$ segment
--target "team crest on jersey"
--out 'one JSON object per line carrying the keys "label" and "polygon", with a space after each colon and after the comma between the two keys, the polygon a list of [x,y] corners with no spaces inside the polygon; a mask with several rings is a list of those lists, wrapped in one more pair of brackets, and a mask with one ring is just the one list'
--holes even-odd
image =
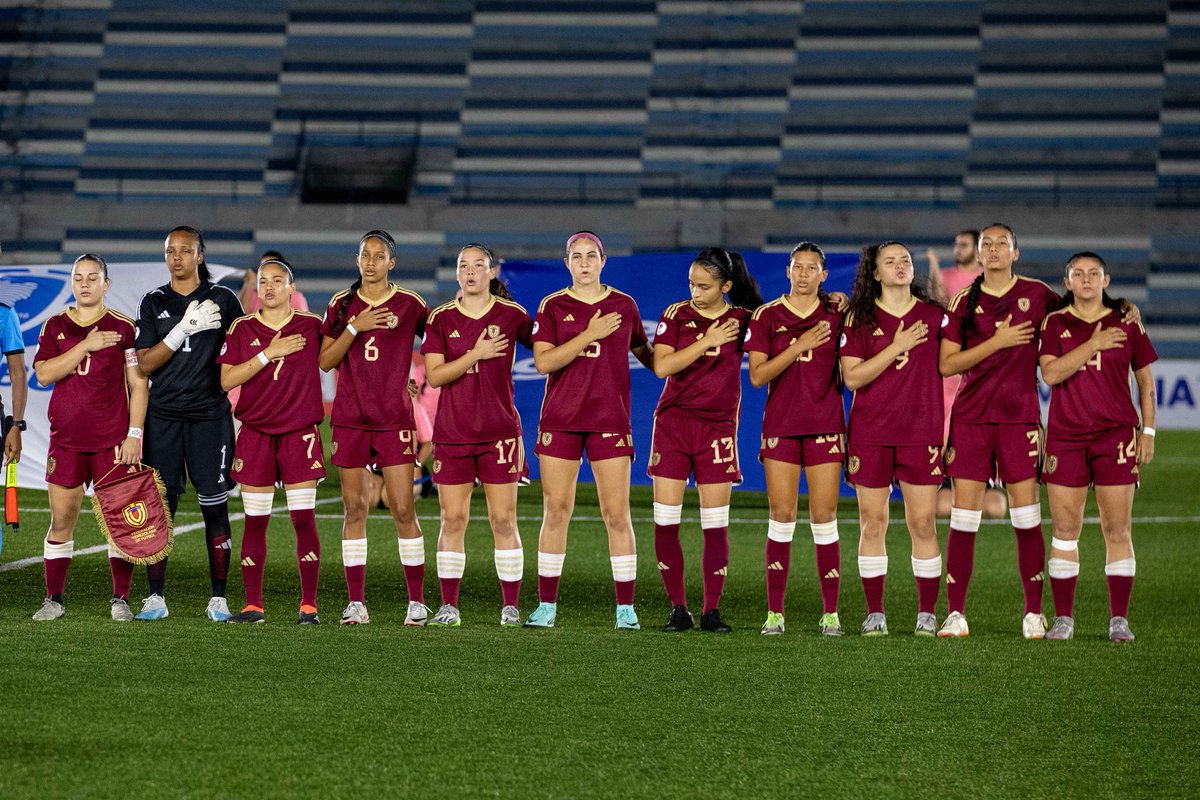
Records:
{"label": "team crest on jersey", "polygon": [[232,467],[233,471],[238,472],[242,471],[244,467],[244,461],[241,457],[236,457],[233,461]]}
{"label": "team crest on jersey", "polygon": [[552,443],[553,437],[551,433],[541,433],[541,442],[543,446],[548,446]]}
{"label": "team crest on jersey", "polygon": [[951,446],[947,448],[945,456],[945,462],[948,466],[954,462],[956,456],[956,452],[955,448]]}
{"label": "team crest on jersey", "polygon": [[1056,471],[1058,464],[1058,459],[1056,455],[1051,455],[1047,457],[1046,464],[1046,474],[1052,474]]}
{"label": "team crest on jersey", "polygon": [[139,500],[128,505],[121,511],[126,522],[133,528],[140,528],[144,526],[148,520],[148,511],[144,502]]}
{"label": "team crest on jersey", "polygon": [[57,465],[57,462],[55,457],[52,456],[47,459],[47,474],[48,476],[54,473]]}
{"label": "team crest on jersey", "polygon": [[768,449],[773,449],[777,446],[779,441],[778,437],[771,437],[766,440],[766,445]]}
{"label": "team crest on jersey", "polygon": [[336,454],[338,449],[338,443],[335,439],[331,444],[331,450],[330,448],[331,455]]}
{"label": "team crest on jersey", "polygon": [[857,473],[861,466],[860,458],[857,456],[851,456],[848,462],[848,472],[852,475]]}
{"label": "team crest on jersey", "polygon": [[1023,312],[1028,312],[1031,306],[1031,302],[1029,298],[1022,297],[1018,299],[1018,308]]}
{"label": "team crest on jersey", "polygon": [[495,338],[499,337],[500,333],[500,329],[498,325],[492,324],[487,327],[486,331],[489,338]]}
{"label": "team crest on jersey", "polygon": [[389,329],[395,329],[400,321],[397,316],[390,313],[386,321],[386,324]]}
{"label": "team crest on jersey", "polygon": [[661,454],[657,452],[653,452],[650,458],[650,466],[652,467],[656,466],[660,463],[661,459]]}
{"label": "team crest on jersey", "polygon": [[439,459],[435,459],[433,463],[433,472],[436,474],[441,472],[442,466],[442,461]]}

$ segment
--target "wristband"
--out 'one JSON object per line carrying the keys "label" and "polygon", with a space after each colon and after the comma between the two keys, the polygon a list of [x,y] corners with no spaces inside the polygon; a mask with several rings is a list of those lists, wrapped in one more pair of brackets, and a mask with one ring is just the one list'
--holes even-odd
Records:
{"label": "wristband", "polygon": [[143,429],[139,427],[130,426],[127,433],[127,438],[134,438],[142,441],[143,435]]}
{"label": "wristband", "polygon": [[1156,434],[1156,431],[1154,427],[1144,427],[1142,431],[1142,435],[1147,435],[1153,438]]}
{"label": "wristband", "polygon": [[345,330],[349,332],[354,336],[358,336],[359,332],[353,325],[350,321],[346,325]]}
{"label": "wristband", "polygon": [[268,365],[270,360],[265,354],[265,350],[261,351],[257,354],[257,358],[264,367]]}
{"label": "wristband", "polygon": [[173,351],[177,351],[185,342],[187,335],[177,326],[170,331],[163,339],[164,344]]}

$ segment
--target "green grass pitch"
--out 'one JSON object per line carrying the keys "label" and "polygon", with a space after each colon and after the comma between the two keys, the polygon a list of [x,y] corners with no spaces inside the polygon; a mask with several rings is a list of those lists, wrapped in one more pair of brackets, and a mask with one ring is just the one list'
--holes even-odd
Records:
{"label": "green grass pitch", "polygon": [[[736,632],[727,636],[659,633],[669,609],[654,564],[649,491],[634,489],[634,514],[640,541],[638,608],[644,631],[615,632],[609,567],[593,492],[582,486],[569,545],[556,630],[501,629],[490,537],[480,503],[469,533],[460,630],[403,628],[403,582],[390,519],[381,511],[371,516],[367,595],[373,624],[355,629],[336,625],[344,600],[335,484],[321,488],[322,575],[320,628],[293,625],[298,597],[292,534],[279,492],[269,539],[266,626],[218,626],[201,617],[209,593],[202,535],[195,529],[179,537],[167,584],[171,617],[163,622],[119,625],[108,620],[109,576],[103,554],[76,556],[67,584],[68,617],[51,624],[30,621],[43,593],[41,565],[0,571],[0,797],[658,797],[1056,797],[1195,796],[1200,783],[1199,627],[1200,609],[1200,435],[1164,432],[1135,504],[1138,575],[1130,618],[1138,641],[1125,647],[1108,643],[1102,542],[1094,520],[1084,528],[1075,642],[1022,641],[1013,535],[1006,524],[985,526],[979,538],[966,641],[912,638],[915,596],[901,514],[894,508],[887,599],[892,635],[884,640],[856,636],[864,605],[855,563],[856,519],[852,502],[841,507],[844,575],[841,614],[850,635],[833,641],[815,633],[820,608],[810,541],[801,525],[795,538],[785,637],[763,638],[765,497],[735,492],[730,575],[722,610]],[[5,535],[2,563],[39,554],[48,519],[44,495],[25,491],[21,533]],[[522,611],[535,606],[539,495],[536,486],[522,491],[520,513],[526,556]],[[698,607],[700,538],[694,493],[689,496],[684,525],[690,597]],[[417,503],[427,541],[427,601],[436,608],[436,499]],[[93,519],[85,513],[77,533],[77,548],[101,543]],[[181,507],[180,526],[200,522],[192,495]],[[230,582],[231,606],[243,600],[236,568]],[[146,589],[140,568],[134,582],[135,601]]]}

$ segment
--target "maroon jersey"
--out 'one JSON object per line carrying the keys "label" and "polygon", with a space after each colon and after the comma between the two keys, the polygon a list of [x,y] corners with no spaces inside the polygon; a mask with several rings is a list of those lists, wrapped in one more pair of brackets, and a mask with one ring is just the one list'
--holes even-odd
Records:
{"label": "maroon jersey", "polygon": [[414,340],[424,334],[428,310],[423,300],[414,293],[390,284],[389,293],[381,300],[372,304],[358,292],[354,293],[344,314],[339,318],[339,309],[349,290],[337,294],[330,301],[320,332],[322,336],[337,338],[344,331],[346,323],[358,313],[383,305],[391,312],[386,327],[358,333],[338,367],[338,385],[331,415],[331,425],[369,430],[410,429],[415,427],[411,400],[407,390]]}
{"label": "maroon jersey", "polygon": [[517,343],[530,347],[532,322],[526,310],[515,302],[494,297],[482,313],[474,314],[464,308],[458,299],[438,307],[430,314],[422,354],[440,353],[447,363],[459,359],[472,349],[481,334],[485,333],[489,339],[505,336],[510,342],[505,356],[480,361],[466,373],[441,389],[434,425],[433,440],[439,444],[470,444],[496,441],[521,436],[521,422],[515,406],[512,371]]}
{"label": "maroon jersey", "polygon": [[891,364],[877,377],[854,393],[849,422],[851,439],[858,444],[892,446],[919,445],[941,445],[944,419],[942,387],[938,364],[942,325],[945,314],[941,308],[915,299],[901,317],[894,316],[878,303],[875,323],[867,327],[850,321],[841,339],[841,355],[868,360],[890,346],[902,321],[906,329],[922,321],[928,326],[928,339]]}
{"label": "maroon jersey", "polygon": [[43,362],[63,354],[84,340],[93,329],[116,332],[122,337],[117,344],[85,355],[73,371],[54,384],[48,411],[51,439],[61,447],[80,452],[98,452],[120,444],[126,437],[129,425],[129,406],[126,379],[127,352],[135,350],[135,322],[109,308],[95,321],[85,326],[77,321],[76,311],[72,308],[52,316],[44,323],[39,338],[35,362]]}
{"label": "maroon jersey", "polygon": [[276,335],[302,335],[306,341],[302,350],[272,361],[242,385],[235,414],[242,423],[263,433],[278,435],[310,427],[324,420],[324,409],[321,392],[319,362],[321,318],[312,313],[296,311],[278,329],[263,320],[260,312],[238,318],[230,328],[217,359],[218,364],[239,365],[255,357],[267,347]]}
{"label": "maroon jersey", "polygon": [[732,432],[736,430],[740,403],[741,380],[740,376],[743,357],[742,340],[751,311],[727,305],[719,314],[709,315],[699,310],[688,300],[671,305],[662,313],[653,344],[670,346],[677,351],[689,347],[702,337],[714,323],[723,324],[731,318],[739,323],[739,336],[733,341],[708,350],[689,366],[668,377],[654,414],[674,408],[711,423],[720,429]]}
{"label": "maroon jersey", "polygon": [[843,329],[843,313],[818,301],[802,312],[796,309],[786,295],[760,307],[752,318],[744,347],[748,351],[765,353],[769,359],[775,357],[811,328],[823,320],[829,323],[831,338],[826,344],[802,354],[797,362],[789,365],[769,383],[761,436],[769,438],[841,433],[845,431],[844,410],[838,360],[838,347]]}
{"label": "maroon jersey", "polygon": [[1052,388],[1047,435],[1059,441],[1090,441],[1107,429],[1136,427],[1141,422],[1132,400],[1129,373],[1157,361],[1157,354],[1141,323],[1125,323],[1120,314],[1111,310],[1099,319],[1085,320],[1078,316],[1073,306],[1047,316],[1042,329],[1039,355],[1059,357],[1086,343],[1099,323],[1105,328],[1123,328],[1128,336],[1121,347],[1095,353],[1076,373]]}
{"label": "maroon jersey", "polygon": [[1009,315],[1014,326],[1027,321],[1034,323],[1035,337],[1030,343],[997,351],[962,374],[962,380],[952,407],[955,420],[975,423],[1036,423],[1040,421],[1040,409],[1037,391],[1037,367],[1038,345],[1036,333],[1045,318],[1060,302],[1059,296],[1044,282],[1015,275],[1006,290],[996,293],[982,286],[975,308],[974,326],[967,336],[963,336],[963,325],[968,309],[967,299],[969,288],[958,293],[951,302],[947,322],[942,332],[943,337],[968,349],[993,336],[997,326]]}
{"label": "maroon jersey", "polygon": [[590,302],[581,299],[569,288],[548,296],[541,303],[533,326],[532,340],[558,346],[581,334],[598,311],[603,315],[615,312],[621,314],[622,320],[618,330],[586,347],[572,362],[548,376],[541,412],[540,429],[552,431],[631,433],[629,352],[631,348],[646,345],[647,340],[636,304],[630,296],[605,285],[599,298]]}

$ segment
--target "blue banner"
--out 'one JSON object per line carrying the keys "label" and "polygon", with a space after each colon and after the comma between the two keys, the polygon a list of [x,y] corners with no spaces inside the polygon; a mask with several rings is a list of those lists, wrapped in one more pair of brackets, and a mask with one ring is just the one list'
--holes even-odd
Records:
{"label": "blue banner", "polygon": [[[658,253],[608,258],[601,281],[632,296],[637,303],[648,338],[652,340],[660,315],[669,305],[689,297],[687,275],[694,253]],[[501,272],[515,299],[533,315],[543,298],[570,285],[570,276],[562,260],[544,261],[506,261]],[[633,483],[650,484],[645,472],[649,455],[653,412],[664,383],[631,356],[632,422],[636,453],[632,474]],[[767,389],[755,389],[749,381],[748,368],[744,361],[738,447],[745,488],[765,491],[765,478],[757,457]],[[531,352],[518,350],[514,371],[517,407],[523,421],[526,453],[533,453],[545,379],[535,370]],[[786,275],[787,253],[742,253],[766,300],[771,300],[790,290]],[[857,253],[829,253],[827,263],[829,274],[824,289],[849,293],[858,260]],[[537,458],[530,456],[531,476],[538,477]],[[593,480],[586,462],[581,472],[581,480]],[[843,484],[844,494],[853,493]]]}

